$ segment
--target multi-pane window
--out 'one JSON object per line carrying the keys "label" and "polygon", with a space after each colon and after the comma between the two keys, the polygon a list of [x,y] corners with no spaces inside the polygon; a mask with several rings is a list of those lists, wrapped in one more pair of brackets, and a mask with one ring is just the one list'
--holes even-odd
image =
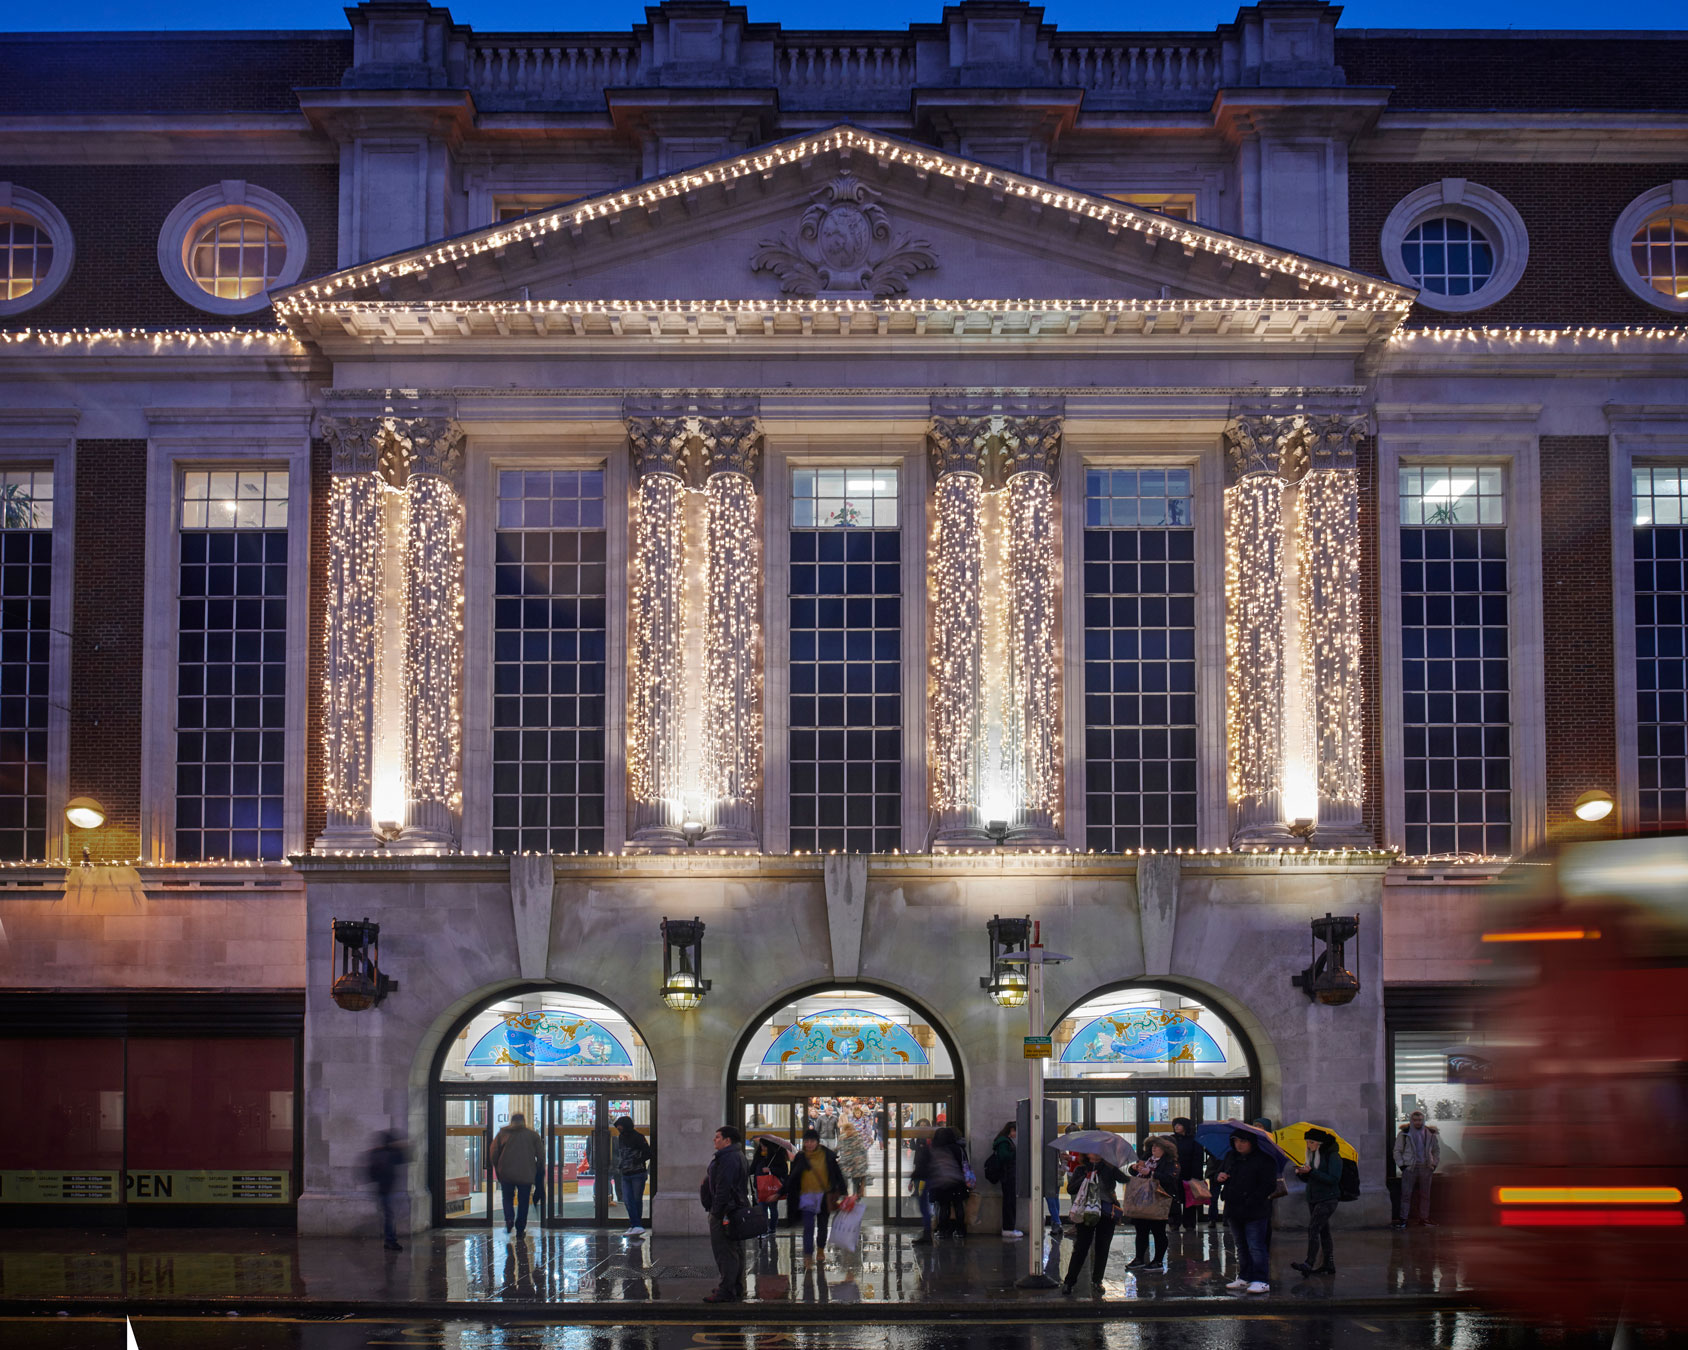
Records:
{"label": "multi-pane window", "polygon": [[53,242],[48,232],[30,219],[15,214],[7,215],[0,214],[0,300],[17,299],[27,295],[45,280],[51,268],[54,251]]}
{"label": "multi-pane window", "polygon": [[606,565],[604,472],[600,469],[500,471],[495,542],[493,751],[493,845],[500,852],[599,853],[604,849],[605,783]]}
{"label": "multi-pane window", "polygon": [[189,249],[188,272],[205,292],[220,299],[245,299],[269,288],[278,280],[286,264],[286,244],[273,222],[260,217],[241,216],[214,220],[202,226]]}
{"label": "multi-pane window", "polygon": [[896,469],[886,468],[795,469],[792,480],[790,548],[790,845],[793,851],[889,852],[900,847],[902,737],[901,682],[902,577]]}
{"label": "multi-pane window", "polygon": [[1646,223],[1636,232],[1631,244],[1632,261],[1640,277],[1654,289],[1672,298],[1688,298],[1688,213],[1660,216]]}
{"label": "multi-pane window", "polygon": [[1495,255],[1493,245],[1480,228],[1464,220],[1451,217],[1440,217],[1420,222],[1407,232],[1402,241],[1402,256],[1409,273],[1426,289],[1440,295],[1459,296],[1471,294],[1481,289],[1494,275]]}
{"label": "multi-pane window", "polygon": [[285,470],[189,471],[182,475],[178,603],[176,856],[181,859],[280,859],[283,855],[289,484]]}
{"label": "multi-pane window", "polygon": [[1190,470],[1177,468],[1087,469],[1084,544],[1085,684],[1087,847],[1099,851],[1194,847],[1197,829],[1195,572]]}
{"label": "multi-pane window", "polygon": [[1644,830],[1681,829],[1688,825],[1688,659],[1688,584],[1685,580],[1684,543],[1688,525],[1688,468],[1652,466],[1634,468],[1634,542],[1639,798],[1639,828]]}
{"label": "multi-pane window", "polygon": [[0,857],[11,859],[42,858],[46,852],[45,821],[47,756],[53,482],[51,469],[0,469]]}
{"label": "multi-pane window", "polygon": [[1403,715],[1406,852],[1415,855],[1456,853],[1506,855],[1512,846],[1508,588],[1504,478],[1499,467],[1421,466],[1400,469]]}

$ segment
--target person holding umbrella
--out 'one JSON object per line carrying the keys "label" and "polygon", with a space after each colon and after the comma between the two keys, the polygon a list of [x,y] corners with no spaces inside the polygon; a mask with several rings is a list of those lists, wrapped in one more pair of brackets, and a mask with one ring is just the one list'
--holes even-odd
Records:
{"label": "person holding umbrella", "polygon": [[790,1168],[790,1159],[796,1147],[778,1136],[764,1134],[758,1136],[751,1162],[751,1180],[757,1199],[767,1215],[769,1237],[774,1234],[778,1226],[778,1209]]}
{"label": "person holding umbrella", "polygon": [[[1092,1296],[1100,1297],[1110,1247],[1120,1214],[1117,1186],[1128,1179],[1123,1168],[1131,1162],[1131,1146],[1118,1136],[1105,1131],[1080,1131],[1061,1137],[1058,1145],[1065,1151],[1082,1151],[1069,1179],[1068,1192],[1073,1198],[1074,1246],[1061,1291],[1070,1296],[1088,1257],[1091,1261]],[[1089,1206],[1083,1202],[1081,1194],[1087,1186],[1094,1190],[1098,1202],[1094,1222],[1087,1222]]]}
{"label": "person holding umbrella", "polygon": [[1235,1120],[1222,1124],[1204,1124],[1197,1129],[1197,1140],[1211,1153],[1219,1153],[1223,1141],[1226,1145],[1216,1177],[1224,1204],[1224,1217],[1237,1251],[1239,1275],[1225,1287],[1254,1294],[1269,1293],[1269,1254],[1271,1227],[1271,1202],[1279,1180],[1279,1168],[1289,1159],[1268,1131]]}
{"label": "person holding umbrella", "polygon": [[[1310,1128],[1305,1131],[1306,1162],[1296,1167],[1297,1175],[1305,1179],[1309,1216],[1307,1255],[1304,1261],[1291,1263],[1293,1268],[1305,1275],[1335,1273],[1330,1222],[1339,1204],[1342,1161],[1335,1137],[1322,1129]],[[1322,1263],[1315,1269],[1314,1262],[1322,1250]]]}

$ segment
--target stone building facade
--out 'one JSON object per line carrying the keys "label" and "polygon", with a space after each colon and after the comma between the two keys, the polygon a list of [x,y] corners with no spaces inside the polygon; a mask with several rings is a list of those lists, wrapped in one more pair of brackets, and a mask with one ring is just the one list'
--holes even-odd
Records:
{"label": "stone building facade", "polygon": [[[1025,1090],[1025,1011],[989,996],[988,921],[1028,915],[1070,960],[1048,975],[1059,1117],[1139,1133],[1175,1114],[1326,1120],[1369,1159],[1360,1220],[1381,1221],[1393,1121],[1421,1102],[1456,1129],[1464,1098],[1449,1052],[1472,1041],[1485,891],[1506,861],[1591,833],[1680,828],[1687,812],[1681,507],[1688,490],[1688,132],[1679,35],[1379,34],[1339,29],[1335,7],[1272,0],[1207,34],[1062,33],[1026,4],[968,0],[902,32],[790,33],[711,0],[670,0],[628,34],[478,34],[427,5],[370,0],[341,34],[14,36],[22,74],[0,96],[1,301],[0,897],[7,1068],[50,1107],[4,1140],[0,1200],[20,1215],[295,1219],[303,1232],[367,1226],[358,1165],[377,1128],[415,1138],[411,1224],[492,1221],[482,1162],[489,1131],[519,1103],[545,1127],[556,1184],[548,1222],[610,1222],[601,1134],[626,1109],[656,1142],[655,1223],[685,1230],[711,1129],[723,1119],[784,1132],[854,1102],[876,1119],[879,1202],[897,1220],[907,1148],[942,1115],[982,1148]],[[1353,1001],[1325,1007],[1295,985],[1325,916],[1356,916]],[[348,918],[378,924],[380,969],[399,986],[363,1012],[333,1000]],[[707,993],[664,1001],[665,921],[702,920]],[[1589,789],[1616,802],[1597,826],[1572,813]],[[218,1121],[198,1153],[176,1126]]]}

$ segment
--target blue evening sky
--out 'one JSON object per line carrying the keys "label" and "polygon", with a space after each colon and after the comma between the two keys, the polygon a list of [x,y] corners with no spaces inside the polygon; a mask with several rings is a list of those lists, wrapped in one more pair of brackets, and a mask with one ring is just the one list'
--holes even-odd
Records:
{"label": "blue evening sky", "polygon": [[[1629,0],[1619,5],[1555,0],[1359,0],[1344,7],[1344,28],[1587,29],[1688,29],[1688,14],[1681,0]],[[15,8],[0,27],[10,31],[144,29],[345,29],[343,5],[332,0],[296,0],[288,4],[229,5],[226,0],[58,0],[53,5]],[[447,4],[455,19],[480,31],[623,31],[644,17],[644,5],[637,0],[596,0],[589,6],[547,0],[435,0]],[[1046,19],[1067,30],[1203,31],[1234,17],[1239,4],[1218,0],[1182,0],[1178,5],[1128,7],[1096,0],[1054,0],[1045,7]],[[930,22],[941,18],[942,0],[856,0],[844,8],[802,0],[750,0],[747,7],[751,21],[777,21],[788,29],[875,28],[904,29],[911,21]]]}

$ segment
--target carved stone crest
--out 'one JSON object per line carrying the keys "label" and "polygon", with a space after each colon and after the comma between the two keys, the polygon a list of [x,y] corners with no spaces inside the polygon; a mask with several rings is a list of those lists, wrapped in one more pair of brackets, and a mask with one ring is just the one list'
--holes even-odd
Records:
{"label": "carved stone crest", "polygon": [[879,194],[849,172],[841,173],[815,194],[800,220],[796,239],[784,235],[761,242],[751,261],[752,271],[771,271],[778,277],[783,293],[809,297],[881,298],[908,292],[908,278],[915,272],[935,269],[938,263],[931,242],[904,233],[894,235]]}

